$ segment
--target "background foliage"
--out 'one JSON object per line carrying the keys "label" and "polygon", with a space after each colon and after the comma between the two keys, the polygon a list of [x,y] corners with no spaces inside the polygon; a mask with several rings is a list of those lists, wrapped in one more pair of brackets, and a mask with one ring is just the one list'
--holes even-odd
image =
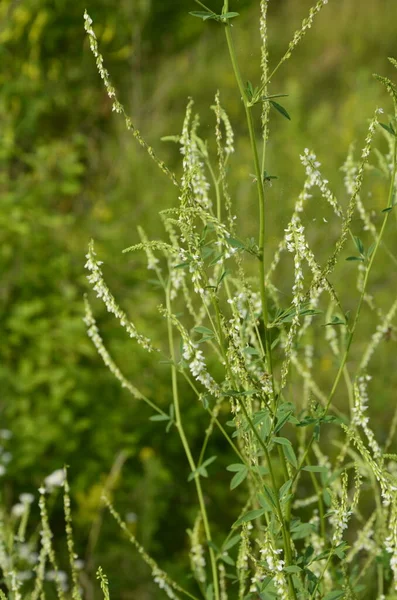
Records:
{"label": "background foliage", "polygon": [[[131,401],[105,369],[86,335],[83,321],[83,293],[88,290],[83,267],[88,239],[95,237],[98,250],[108,266],[107,280],[141,329],[156,332],[156,290],[147,285],[145,263],[120,251],[137,241],[136,225],[141,223],[153,238],[161,230],[156,211],[175,204],[175,193],[124,130],[122,121],[113,115],[85,39],[82,21],[84,4],[62,0],[4,0],[0,5],[0,186],[2,207],[0,213],[0,351],[1,427],[14,433],[3,449],[5,501],[11,505],[21,491],[34,491],[46,475],[65,464],[69,465],[79,552],[92,570],[99,563],[119,576],[112,582],[113,598],[153,598],[145,569],[124,542],[116,527],[106,518],[96,541],[100,492],[109,472],[123,462],[113,485],[117,503],[141,541],[171,573],[184,569],[176,554],[186,543],[185,530],[194,511],[186,491],[187,465],[177,441],[148,420],[149,411]],[[162,136],[179,133],[188,96],[192,96],[202,119],[201,131],[211,136],[215,122],[209,109],[218,87],[238,138],[237,161],[232,161],[233,195],[237,213],[244,216],[242,236],[251,234],[256,220],[256,199],[252,191],[251,166],[240,104],[220,29],[187,15],[195,6],[184,0],[170,2],[121,0],[117,7],[109,0],[86,1],[86,8],[95,20],[101,47],[121,99],[149,143],[178,171],[179,156],[174,146],[159,141]],[[351,141],[361,140],[374,107],[385,103],[382,88],[372,79],[373,72],[391,75],[386,57],[395,55],[395,0],[331,0],[312,31],[272,86],[289,95],[285,103],[293,121],[274,119],[270,155],[271,170],[280,178],[270,191],[275,240],[283,228],[302,181],[302,169],[296,158],[307,144],[315,149],[335,190],[342,191],[341,167]],[[98,304],[96,310],[105,340],[122,368],[142,390],[167,408],[169,401],[167,368],[155,365],[120,332]],[[258,9],[255,2],[236,0],[231,7],[242,14],[234,35],[247,80],[258,79]],[[282,0],[270,4],[270,51],[278,58],[309,9],[311,1]],[[385,375],[375,394],[379,409],[376,426],[382,433],[382,423],[388,421],[394,407],[384,406],[381,387],[397,386],[393,365],[396,343],[392,335],[377,358]],[[185,409],[191,413],[191,437],[201,439],[195,416],[199,408],[189,404],[187,391]],[[386,301],[395,291],[385,288],[382,271],[377,271],[376,293]],[[312,236],[320,251],[327,230],[312,222]],[[222,507],[222,479],[228,476],[220,471],[212,511]],[[326,378],[331,358],[322,356],[322,377]],[[64,527],[55,506],[53,517],[59,532]],[[217,454],[228,452],[220,440]]]}

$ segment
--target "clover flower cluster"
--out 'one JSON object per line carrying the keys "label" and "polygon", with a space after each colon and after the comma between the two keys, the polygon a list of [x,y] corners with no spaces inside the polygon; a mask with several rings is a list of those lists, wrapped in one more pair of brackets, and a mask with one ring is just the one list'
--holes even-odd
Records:
{"label": "clover flower cluster", "polygon": [[205,571],[206,563],[204,549],[200,539],[201,517],[200,512],[195,521],[194,526],[192,531],[188,531],[190,538],[191,547],[190,548],[190,562],[192,570],[198,582],[202,583],[202,584],[206,582],[206,569]]}
{"label": "clover flower cluster", "polygon": [[116,316],[131,338],[136,339],[139,344],[149,352],[154,350],[150,340],[144,336],[138,333],[135,326],[129,320],[124,312],[120,308],[116,302],[108,287],[104,281],[101,266],[103,262],[97,260],[93,242],[91,241],[88,252],[86,256],[87,260],[85,266],[92,274],[86,277],[93,286],[93,290],[97,293],[97,297],[103,301],[108,311]]}
{"label": "clover flower cluster", "polygon": [[378,125],[378,116],[383,113],[383,109],[378,107],[375,111],[375,116],[371,121],[368,129],[368,133],[366,137],[365,144],[361,156],[363,160],[366,160],[369,156],[373,137],[376,130],[376,126]]}
{"label": "clover flower cluster", "polygon": [[[346,191],[350,196],[353,195],[355,187],[355,182],[358,171],[358,166],[354,159],[353,151],[355,147],[351,146],[348,153],[346,160],[341,169],[344,174],[344,184]],[[360,194],[357,194],[356,198],[357,208],[358,211],[363,224],[364,231],[370,231],[375,238],[377,234],[376,228],[371,221],[362,201]]]}
{"label": "clover flower cluster", "polygon": [[333,507],[334,512],[330,517],[330,524],[334,527],[334,531],[332,540],[334,545],[336,546],[341,543],[343,536],[343,532],[347,529],[349,520],[352,514],[352,510],[348,506],[348,477],[346,471],[344,471],[341,480],[342,485],[341,490],[341,496],[338,502],[335,497],[333,501],[334,509]]}
{"label": "clover flower cluster", "polygon": [[172,588],[169,584],[166,576],[164,572],[156,566],[154,567],[152,572],[153,580],[158,586],[161,590],[162,589],[171,600],[178,600],[179,597],[177,596]]}
{"label": "clover flower cluster", "polygon": [[281,384],[282,389],[285,385],[290,363],[293,352],[293,341],[298,329],[300,321],[299,313],[303,298],[303,282],[304,278],[302,264],[307,255],[308,247],[305,238],[303,234],[304,228],[300,220],[299,215],[295,214],[286,231],[285,239],[286,247],[289,252],[294,253],[294,265],[295,271],[294,279],[292,304],[295,308],[295,313],[292,319],[291,326],[284,344],[284,349],[285,359],[282,367]]}
{"label": "clover flower cluster", "polygon": [[187,178],[193,194],[194,200],[201,206],[207,209],[211,208],[211,201],[208,195],[208,191],[210,187],[204,172],[204,163],[201,158],[205,157],[206,150],[204,145],[197,134],[199,123],[198,114],[191,120],[192,114],[193,99],[190,99],[187,107],[181,136],[180,137],[180,151],[183,156],[183,168],[184,174],[182,180],[182,187],[186,184]]}
{"label": "clover flower cluster", "polygon": [[104,66],[103,58],[98,49],[98,45],[96,36],[92,26],[93,21],[86,11],[84,13],[84,27],[89,37],[90,48],[96,59],[96,63],[98,71],[104,83],[108,95],[113,101],[112,110],[120,114],[123,110],[121,105],[118,101],[116,97],[115,89],[111,83],[109,73]]}
{"label": "clover flower cluster", "polygon": [[52,543],[53,534],[50,528],[46,504],[45,497],[46,489],[42,487],[38,489],[40,494],[39,501],[39,507],[42,527],[40,532],[42,551],[40,554],[39,563],[39,568],[44,578],[45,572],[44,573],[46,557],[48,557],[54,572],[53,576],[59,600],[63,600],[64,596],[63,592],[64,590],[64,579],[62,573],[59,569],[57,563]]}
{"label": "clover flower cluster", "polygon": [[242,524],[241,533],[241,539],[239,547],[236,565],[239,578],[239,598],[243,598],[245,595],[246,584],[248,576],[249,570],[250,541],[250,534],[253,529],[253,526],[251,522]]}
{"label": "clover flower cluster", "polygon": [[319,0],[314,7],[311,8],[309,12],[309,16],[305,19],[303,21],[300,29],[295,32],[293,38],[290,43],[286,55],[282,58],[283,61],[287,59],[291,56],[292,52],[307,32],[312,26],[314,19],[316,15],[328,2],[328,0]]}
{"label": "clover flower cluster", "polygon": [[362,456],[365,462],[372,471],[380,486],[383,504],[386,508],[393,502],[397,488],[386,476],[379,463],[373,457],[364,444],[361,438],[355,430],[351,426],[350,428],[343,424],[341,426],[347,434],[348,439],[352,441]]}
{"label": "clover flower cluster", "polygon": [[397,591],[397,500],[395,497],[392,505],[391,510],[390,518],[388,526],[389,535],[385,538],[385,548],[388,553],[391,554],[390,561],[390,566],[393,574],[394,590]]}
{"label": "clover flower cluster", "polygon": [[306,147],[300,158],[302,163],[305,167],[307,177],[310,185],[319,187],[323,197],[324,197],[333,209],[336,215],[343,218],[343,212],[337,200],[328,187],[328,180],[324,178],[319,170],[321,164],[317,159],[315,154]]}
{"label": "clover flower cluster", "polygon": [[158,159],[152,147],[145,142],[140,133],[134,126],[130,117],[128,117],[123,106],[117,98],[115,89],[111,82],[109,73],[105,67],[102,55],[99,52],[97,39],[94,31],[92,27],[93,22],[86,10],[84,13],[84,27],[89,38],[90,48],[96,60],[97,69],[104,84],[107,93],[112,102],[112,111],[123,115],[127,130],[132,132],[133,136],[137,141],[146,151],[150,157],[157,165],[160,169],[172,182],[175,186],[179,187],[179,184],[175,176],[166,166],[164,162]]}
{"label": "clover flower cluster", "polygon": [[274,585],[277,593],[277,597],[281,600],[288,600],[289,596],[287,582],[283,570],[285,562],[279,557],[283,550],[274,548],[270,537],[267,533],[264,540],[263,546],[260,550],[261,557],[269,573],[273,578]]}
{"label": "clover flower cluster", "polygon": [[[259,28],[261,40],[261,83],[266,84],[268,77],[268,63],[269,59],[268,46],[267,14],[269,0],[260,0],[260,21]],[[269,103],[265,102],[266,107],[269,108]],[[264,91],[266,97],[266,87]]]}
{"label": "clover flower cluster", "polygon": [[150,568],[154,581],[167,595],[172,600],[178,600],[178,597],[173,590],[185,593],[184,590],[167,575],[147,553],[143,547],[139,543],[126,524],[121,518],[119,514],[115,509],[105,494],[102,498],[109,510],[109,511],[129,540],[136,549],[144,561]]}
{"label": "clover flower cluster", "polygon": [[373,431],[368,427],[369,417],[364,415],[368,408],[368,393],[367,389],[368,383],[372,378],[368,375],[361,375],[354,384],[354,394],[355,404],[353,408],[353,416],[352,423],[357,426],[361,427],[367,437],[369,446],[371,449],[375,459],[380,460],[382,456],[382,452],[377,442]]}
{"label": "clover flower cluster", "polygon": [[215,112],[217,117],[216,131],[215,129],[217,144],[221,145],[222,138],[222,134],[220,124],[222,122],[224,126],[225,130],[225,141],[224,152],[228,155],[234,153],[234,133],[228,116],[226,112],[220,104],[220,96],[218,91],[215,97],[215,105],[211,107]]}
{"label": "clover flower cluster", "polygon": [[136,399],[143,399],[142,395],[124,376],[117,365],[114,362],[105,347],[95,320],[93,316],[92,311],[87,299],[85,297],[85,316],[83,320],[87,328],[87,333],[94,345],[98,353],[101,357],[104,363],[120,383],[122,387],[127,389]]}
{"label": "clover flower cluster", "polygon": [[21,519],[19,526],[18,531],[15,537],[15,540],[23,543],[25,540],[25,536],[26,528],[30,512],[30,507],[34,500],[34,496],[29,493],[24,493],[19,496],[19,502],[13,505],[11,512],[12,516],[17,519]]}
{"label": "clover flower cluster", "polygon": [[228,597],[226,583],[226,570],[224,565],[222,561],[218,565],[219,578],[219,582],[220,600],[228,600]]}
{"label": "clover flower cluster", "polygon": [[311,178],[306,178],[302,189],[295,203],[294,211],[290,222],[285,230],[285,234],[283,238],[280,242],[276,251],[274,254],[272,262],[266,274],[266,284],[269,285],[271,276],[274,272],[280,260],[282,252],[286,249],[287,244],[286,237],[289,234],[292,227],[292,223],[304,209],[304,204],[313,197],[309,192],[313,186]]}
{"label": "clover flower cluster", "polygon": [[4,446],[0,444],[0,477],[5,475],[7,471],[7,467],[12,459],[12,454],[6,450],[6,445],[8,441],[12,436],[12,432],[7,429],[0,429],[0,440],[5,442]]}
{"label": "clover flower cluster", "polygon": [[213,396],[220,396],[220,389],[218,385],[209,373],[206,364],[203,352],[198,349],[198,345],[193,343],[186,335],[183,344],[183,358],[188,362],[190,370],[194,378],[202,384]]}

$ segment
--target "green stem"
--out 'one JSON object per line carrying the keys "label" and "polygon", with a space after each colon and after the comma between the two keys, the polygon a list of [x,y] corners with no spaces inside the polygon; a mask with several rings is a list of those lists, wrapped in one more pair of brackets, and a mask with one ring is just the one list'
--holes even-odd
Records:
{"label": "green stem", "polygon": [[[171,369],[172,385],[173,401],[175,413],[175,421],[181,440],[191,471],[195,472],[197,467],[193,458],[191,452],[182,423],[180,408],[177,376],[176,361],[173,336],[173,327],[171,317],[171,313],[170,284],[168,283],[166,290],[166,305],[168,314],[167,321],[169,349],[172,362]],[[214,590],[214,594],[215,600],[220,600],[218,573],[214,551],[211,545],[212,540],[210,527],[200,480],[199,475],[194,478],[204,529],[209,548]]]}
{"label": "green stem", "polygon": [[[228,22],[225,27],[226,38],[230,57],[233,69],[244,106],[248,128],[251,148],[254,160],[254,165],[259,205],[259,238],[258,242],[259,252],[259,280],[263,322],[265,330],[265,342],[267,365],[272,379],[273,399],[273,403],[275,407],[274,393],[275,387],[272,359],[271,342],[270,330],[268,329],[269,319],[267,304],[264,265],[264,250],[266,222],[265,217],[265,198],[261,167],[258,152],[252,115],[252,109],[248,105],[246,93],[242,78],[237,61],[230,26]],[[228,12],[228,1],[225,0],[224,7],[224,12]]]}
{"label": "green stem", "polygon": [[[261,166],[257,147],[251,107],[248,102],[242,78],[237,61],[229,21],[225,25],[226,38],[230,57],[234,73],[244,106],[248,128],[251,148],[253,156],[259,204],[259,238],[258,242],[259,252],[259,282],[263,322],[265,334],[266,363],[271,377],[272,387],[272,396],[273,412],[276,412],[275,385],[270,334],[265,281],[264,256],[265,235],[266,225],[265,198]],[[245,408],[244,402],[239,402],[253,432],[264,451],[277,503],[277,511],[281,526],[285,550],[286,564],[291,565],[291,542],[288,522],[288,518],[284,519],[278,497],[278,491],[268,450],[257,431]],[[290,590],[294,598],[297,598],[291,574],[288,578]],[[284,471],[289,476],[283,453],[279,452]],[[224,0],[223,13],[228,12],[228,0]],[[265,154],[265,146],[262,153]],[[264,165],[264,155],[262,161]]]}
{"label": "green stem", "polygon": [[206,162],[208,168],[214,185],[216,197],[216,208],[217,206],[216,214],[218,221],[221,221],[221,198],[218,179],[217,181],[213,168],[209,159]]}

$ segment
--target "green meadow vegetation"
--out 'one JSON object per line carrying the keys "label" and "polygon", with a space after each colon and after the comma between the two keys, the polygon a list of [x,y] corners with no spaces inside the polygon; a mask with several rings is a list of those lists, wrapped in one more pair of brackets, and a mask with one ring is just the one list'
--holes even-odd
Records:
{"label": "green meadow vegetation", "polygon": [[4,0],[0,6],[1,237],[0,446],[0,597],[12,599],[184,598],[212,600],[392,600],[397,598],[396,342],[397,106],[396,1],[225,0],[157,2],[76,2],[37,0]]}

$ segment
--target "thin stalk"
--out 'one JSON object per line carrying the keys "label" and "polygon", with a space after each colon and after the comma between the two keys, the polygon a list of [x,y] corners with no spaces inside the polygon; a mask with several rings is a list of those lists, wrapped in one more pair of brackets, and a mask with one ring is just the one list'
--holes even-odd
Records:
{"label": "thin stalk", "polygon": [[206,164],[209,170],[213,183],[215,189],[216,201],[216,214],[218,221],[221,221],[221,198],[219,186],[219,182],[216,177],[210,161],[211,160],[206,160]]}
{"label": "thin stalk", "polygon": [[[242,78],[238,65],[229,23],[226,23],[225,28],[226,38],[230,57],[234,73],[243,102],[246,116],[251,148],[253,156],[256,182],[258,195],[259,207],[259,237],[258,241],[259,255],[259,281],[263,320],[265,331],[265,340],[266,356],[270,373],[272,379],[273,393],[275,388],[274,383],[274,378],[272,358],[270,332],[268,328],[269,320],[267,305],[264,266],[264,250],[266,222],[265,205],[265,198],[261,167],[258,152],[251,109],[248,105],[247,98]],[[224,8],[224,12],[228,12],[228,1],[225,0]]]}
{"label": "thin stalk", "polygon": [[[192,472],[196,471],[196,465],[191,452],[182,423],[179,400],[175,350],[174,348],[173,329],[171,314],[170,284],[168,283],[166,290],[166,305],[168,314],[167,321],[169,349],[172,362],[171,369],[172,385],[173,401],[175,413],[175,421],[190,468]],[[207,542],[209,543],[209,550],[212,572],[215,600],[220,600],[218,573],[214,551],[211,545],[212,540],[210,527],[200,480],[198,475],[194,479]]]}
{"label": "thin stalk", "polygon": [[[266,292],[264,262],[264,253],[266,222],[265,198],[261,164],[260,163],[255,134],[251,107],[249,106],[242,78],[237,61],[229,21],[225,25],[226,38],[230,57],[234,73],[244,106],[249,134],[251,149],[253,155],[259,205],[259,236],[258,243],[259,253],[258,260],[260,293],[261,301],[263,322],[265,331],[265,343],[267,367],[270,373],[272,384],[272,396],[273,412],[276,412],[275,385],[270,334]],[[239,402],[241,406],[249,424],[264,451],[277,503],[277,511],[282,531],[287,565],[291,564],[291,542],[288,524],[288,519],[284,519],[279,501],[277,487],[268,450],[257,431],[245,408],[244,402]],[[297,598],[291,574],[288,574],[288,581],[290,590],[294,598]],[[284,471],[288,475],[288,471],[283,453],[279,452]],[[228,12],[228,0],[224,0],[223,13]]]}

